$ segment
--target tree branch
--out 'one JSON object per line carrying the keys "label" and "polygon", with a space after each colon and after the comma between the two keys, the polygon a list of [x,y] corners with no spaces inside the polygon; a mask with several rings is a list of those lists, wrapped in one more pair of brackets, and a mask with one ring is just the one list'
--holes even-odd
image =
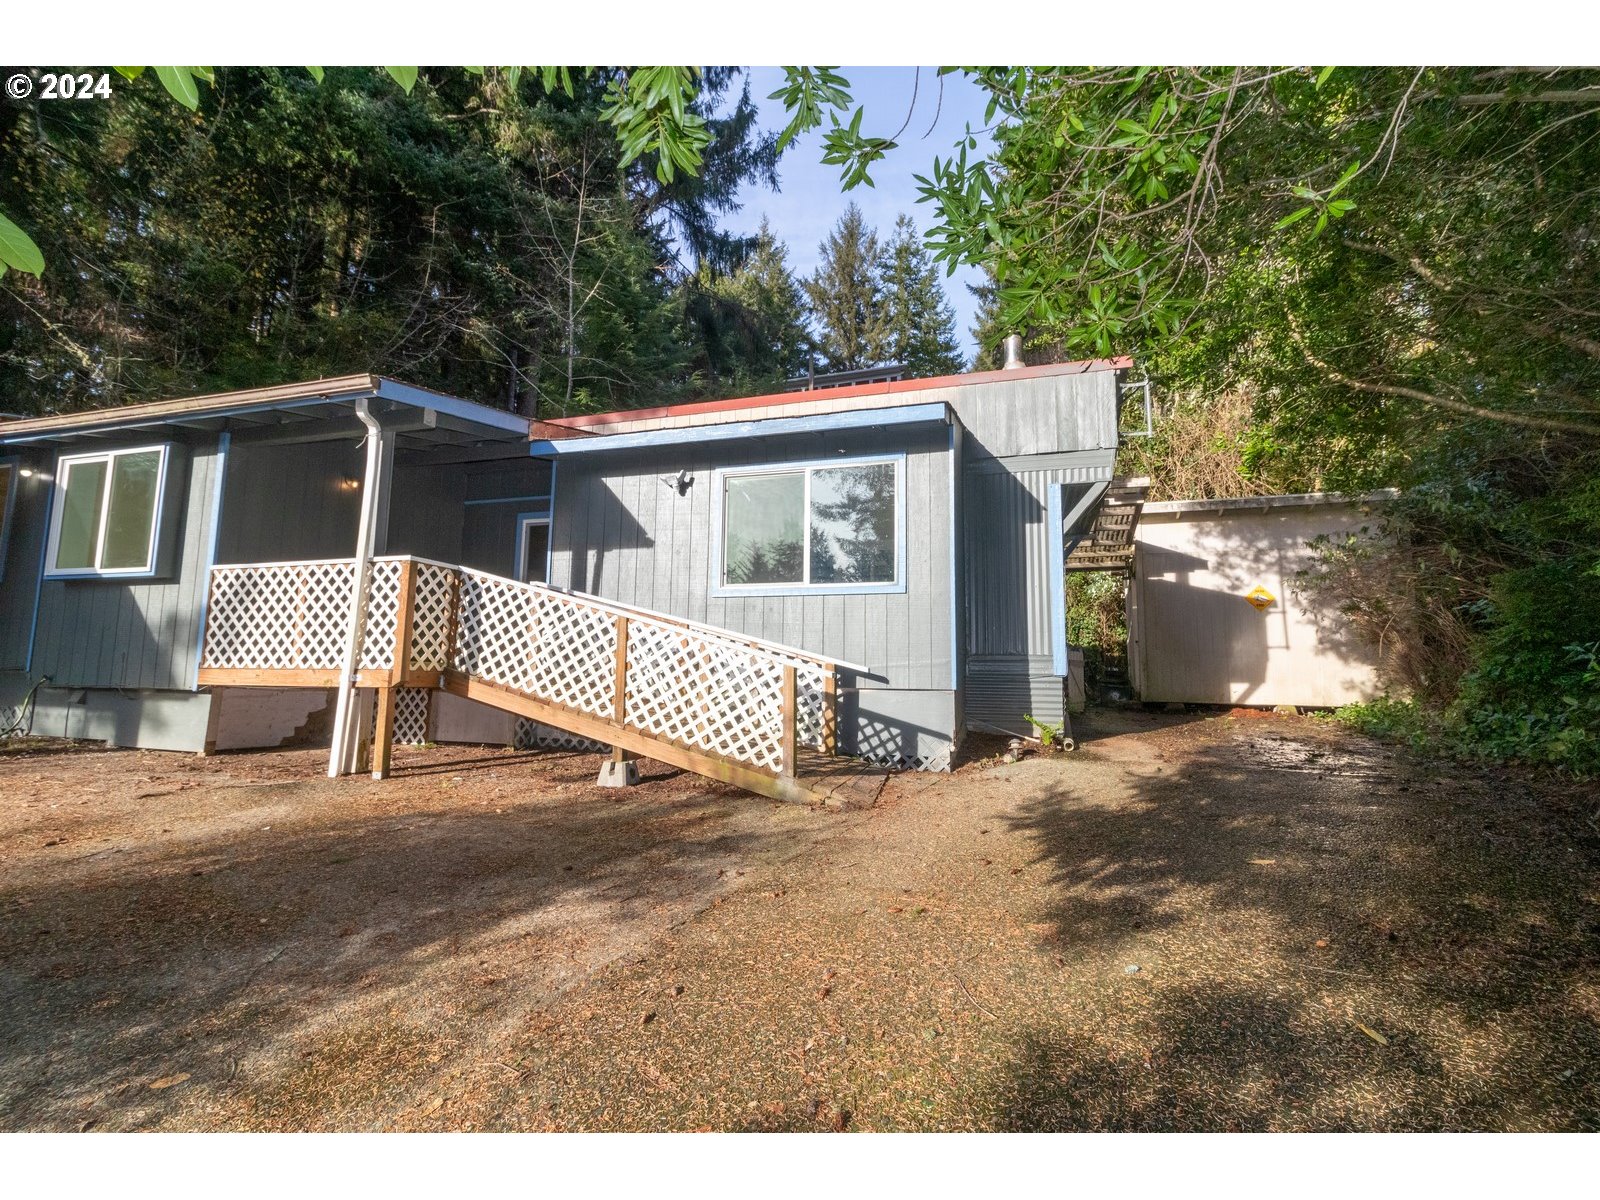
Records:
{"label": "tree branch", "polygon": [[1448,397],[1440,396],[1402,385],[1377,383],[1349,377],[1314,355],[1304,341],[1292,317],[1289,321],[1290,335],[1308,362],[1323,372],[1329,380],[1363,393],[1415,400],[1454,413],[1547,432],[1564,432],[1600,438],[1600,425],[1569,421],[1529,414],[1504,412]]}

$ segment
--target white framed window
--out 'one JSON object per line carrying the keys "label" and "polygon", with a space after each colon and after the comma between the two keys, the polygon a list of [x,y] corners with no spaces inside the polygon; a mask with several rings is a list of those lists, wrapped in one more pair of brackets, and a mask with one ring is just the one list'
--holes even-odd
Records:
{"label": "white framed window", "polygon": [[60,457],[57,467],[46,575],[53,577],[149,576],[156,573],[159,532],[171,450],[166,444]]}
{"label": "white framed window", "polygon": [[768,595],[905,591],[904,546],[904,455],[866,458],[826,460],[750,468],[726,468],[714,472],[715,520],[714,595]]}

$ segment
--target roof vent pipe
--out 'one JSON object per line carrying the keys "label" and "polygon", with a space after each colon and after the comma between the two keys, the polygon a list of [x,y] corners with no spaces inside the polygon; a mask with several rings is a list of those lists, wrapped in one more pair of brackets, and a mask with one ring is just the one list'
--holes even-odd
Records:
{"label": "roof vent pipe", "polygon": [[1022,339],[1020,335],[1010,334],[1004,340],[1005,361],[1003,369],[1008,370],[1020,369],[1026,366],[1022,356]]}

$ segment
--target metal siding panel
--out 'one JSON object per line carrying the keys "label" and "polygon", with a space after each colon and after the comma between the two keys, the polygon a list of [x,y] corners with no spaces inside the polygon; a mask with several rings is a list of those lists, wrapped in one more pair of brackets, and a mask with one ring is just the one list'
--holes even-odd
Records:
{"label": "metal siding panel", "polygon": [[1091,455],[1080,465],[1006,471],[1004,462],[969,464],[964,482],[967,501],[964,517],[968,561],[965,572],[967,603],[967,653],[977,655],[1049,655],[1051,648],[1048,535],[1046,513],[1050,483],[1083,483],[1112,477],[1109,456]]}

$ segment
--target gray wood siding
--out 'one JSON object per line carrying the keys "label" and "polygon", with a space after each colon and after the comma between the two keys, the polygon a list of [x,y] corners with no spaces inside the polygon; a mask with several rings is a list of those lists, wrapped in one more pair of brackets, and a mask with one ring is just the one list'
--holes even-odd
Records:
{"label": "gray wood siding", "polygon": [[218,563],[276,562],[353,556],[359,519],[360,491],[342,486],[345,478],[360,478],[364,471],[364,453],[358,439],[305,443],[250,442],[235,438],[231,446],[225,482],[221,536],[217,548]]}
{"label": "gray wood siding", "polygon": [[[949,429],[942,428],[847,435],[814,434],[780,441],[672,447],[647,455],[607,455],[603,460],[572,458],[559,462],[555,491],[552,583],[871,666],[873,678],[858,679],[859,686],[950,690],[952,686],[952,597],[949,530],[951,519]],[[903,594],[712,597],[713,468],[755,465],[905,451],[907,589]],[[695,483],[681,496],[671,481],[681,469],[691,472]]]}
{"label": "gray wood siding", "polygon": [[1100,371],[1084,374],[989,382],[928,393],[948,402],[966,430],[966,458],[1023,456],[1115,448],[1117,444],[1117,401],[1118,371]]}
{"label": "gray wood siding", "polygon": [[176,539],[172,576],[150,580],[45,579],[41,592],[33,668],[34,675],[49,675],[55,687],[191,689],[196,668],[202,606],[207,580],[206,560],[212,539],[212,517],[220,457],[214,441],[191,444],[180,517],[172,534]]}
{"label": "gray wood siding", "polygon": [[46,471],[27,478],[18,478],[16,497],[5,555],[4,574],[0,581],[0,670],[20,670],[26,665],[34,605],[52,491]]}
{"label": "gray wood siding", "polygon": [[398,465],[394,468],[387,534],[381,550],[386,553],[415,555],[453,564],[462,562],[463,501],[466,495],[466,475],[461,465]]}
{"label": "gray wood siding", "polygon": [[520,514],[544,509],[551,486],[551,464],[543,460],[524,459],[516,462],[477,465],[465,479],[467,504],[462,509],[462,532],[461,561],[463,565],[501,575],[512,575],[515,564],[517,521]]}

